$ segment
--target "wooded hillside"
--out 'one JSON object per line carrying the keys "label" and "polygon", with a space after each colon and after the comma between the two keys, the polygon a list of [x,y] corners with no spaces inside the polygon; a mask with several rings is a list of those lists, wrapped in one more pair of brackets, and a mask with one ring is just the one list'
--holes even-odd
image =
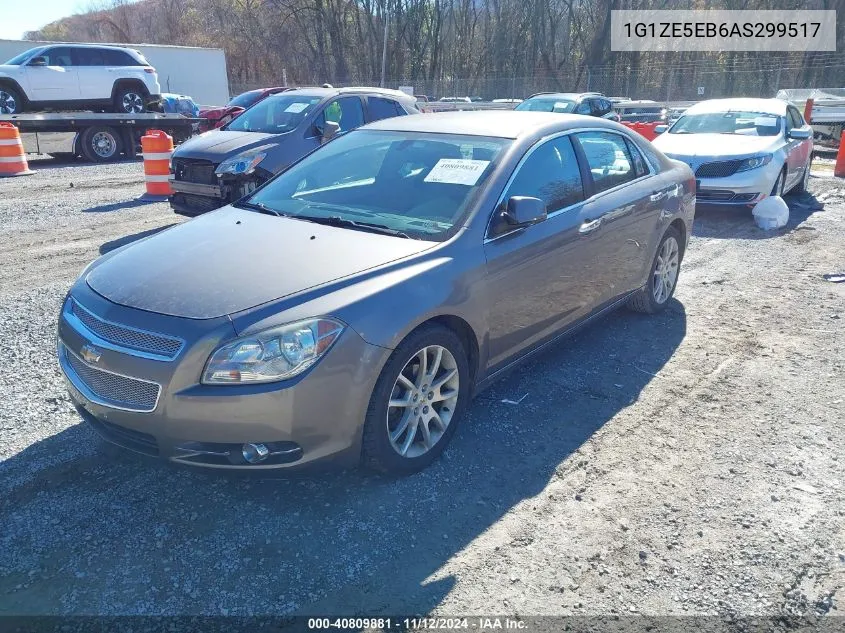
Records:
{"label": "wooded hillside", "polygon": [[[65,18],[30,34],[27,38],[69,41],[149,43],[220,47],[226,51],[232,91],[282,83],[284,70],[289,84],[379,84],[385,21],[389,21],[387,44],[386,86],[414,85],[417,92],[442,96],[522,97],[537,90],[594,90],[636,98],[695,99],[697,86],[706,87],[706,96],[738,95],[773,96],[777,88],[845,86],[845,56],[841,53],[611,53],[610,48],[610,10],[623,8],[838,9],[845,20],[845,0],[822,0],[775,2],[768,0],[725,0],[721,2],[630,0],[139,0],[100,0],[97,10]],[[838,28],[840,51],[845,43],[844,28]]]}

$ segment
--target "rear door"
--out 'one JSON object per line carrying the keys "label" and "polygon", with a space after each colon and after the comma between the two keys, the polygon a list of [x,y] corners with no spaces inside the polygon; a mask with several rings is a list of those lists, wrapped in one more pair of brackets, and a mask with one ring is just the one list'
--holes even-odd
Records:
{"label": "rear door", "polygon": [[74,65],[77,69],[80,89],[80,99],[94,100],[110,98],[111,85],[106,92],[103,85],[108,83],[109,74],[105,65],[103,50],[95,48],[80,47],[71,49]]}
{"label": "rear door", "polygon": [[47,65],[43,66],[26,65],[26,73],[30,87],[32,101],[73,101],[81,99],[80,93],[77,69],[73,64],[70,46],[48,47],[39,55],[46,59]]}
{"label": "rear door", "polygon": [[403,115],[407,114],[398,102],[390,99],[381,97],[369,96],[367,99],[367,122],[371,122]]}
{"label": "rear door", "polygon": [[596,235],[596,248],[601,249],[601,255],[590,274],[599,298],[594,298],[594,303],[603,304],[642,285],[645,266],[649,261],[662,211],[676,192],[647,162],[634,143],[625,136],[615,132],[594,130],[573,134],[577,152],[587,166],[587,189],[590,196],[584,208],[585,218]]}

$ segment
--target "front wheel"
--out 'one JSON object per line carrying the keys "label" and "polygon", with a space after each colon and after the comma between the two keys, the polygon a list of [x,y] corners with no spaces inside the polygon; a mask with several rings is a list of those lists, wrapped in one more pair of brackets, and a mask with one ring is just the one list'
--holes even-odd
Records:
{"label": "front wheel", "polygon": [[6,86],[0,86],[0,114],[20,114],[23,110],[23,99],[16,89]]}
{"label": "front wheel", "polygon": [[681,235],[675,227],[669,227],[665,233],[659,245],[651,267],[647,284],[633,295],[627,305],[634,311],[652,314],[662,311],[666,306],[674,293],[677,283],[682,255],[681,246]]}
{"label": "front wheel", "polygon": [[783,197],[784,193],[784,189],[786,177],[786,173],[785,169],[780,172],[776,181],[775,182],[770,195],[774,197]]}
{"label": "front wheel", "polygon": [[807,163],[802,179],[796,186],[794,190],[797,193],[806,193],[809,189],[809,183],[812,159]]}
{"label": "front wheel", "polygon": [[468,403],[470,391],[470,374],[466,351],[459,337],[453,331],[441,326],[431,325],[414,332],[394,350],[376,383],[366,415],[363,438],[363,464],[369,468],[389,474],[406,475],[418,472],[430,464],[442,453],[454,434],[459,420]]}

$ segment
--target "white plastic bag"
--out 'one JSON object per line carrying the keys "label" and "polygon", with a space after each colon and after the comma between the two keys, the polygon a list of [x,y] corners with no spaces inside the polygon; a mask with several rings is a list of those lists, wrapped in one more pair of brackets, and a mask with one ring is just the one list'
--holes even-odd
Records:
{"label": "white plastic bag", "polygon": [[784,227],[788,223],[789,217],[789,209],[787,205],[781,197],[774,196],[770,196],[755,205],[752,211],[755,221],[759,227],[765,230],[770,230]]}

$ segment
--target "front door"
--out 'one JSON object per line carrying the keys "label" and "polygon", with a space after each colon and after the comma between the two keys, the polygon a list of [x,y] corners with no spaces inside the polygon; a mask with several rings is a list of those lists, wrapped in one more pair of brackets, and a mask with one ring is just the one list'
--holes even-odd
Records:
{"label": "front door", "polygon": [[484,247],[487,262],[486,291],[488,302],[489,351],[488,369],[494,371],[507,363],[509,359],[527,351],[570,323],[585,315],[591,308],[586,290],[590,280],[583,275],[596,256],[598,233],[583,232],[585,199],[581,171],[569,136],[561,136],[540,143],[531,150],[518,167],[503,197],[503,205],[512,196],[538,197],[546,203],[548,218],[530,227],[508,231],[495,221],[502,207],[496,211],[489,227]]}
{"label": "front door", "polygon": [[80,94],[77,70],[72,62],[71,49],[67,47],[51,47],[40,54],[48,63],[44,66],[27,65],[26,72],[30,87],[32,101],[72,101],[80,99]]}

